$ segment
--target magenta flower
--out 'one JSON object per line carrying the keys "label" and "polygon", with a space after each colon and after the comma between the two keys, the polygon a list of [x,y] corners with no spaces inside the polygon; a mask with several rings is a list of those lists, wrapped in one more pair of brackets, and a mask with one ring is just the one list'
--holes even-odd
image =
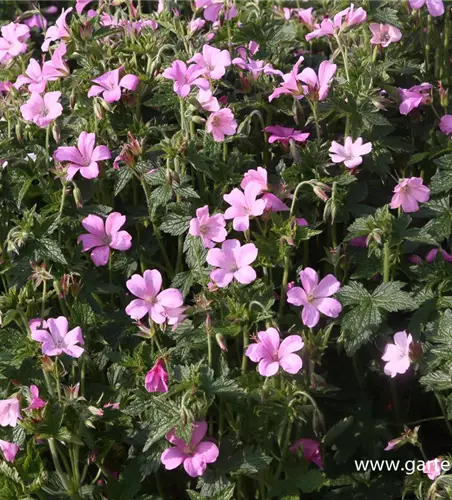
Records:
{"label": "magenta flower", "polygon": [[1,28],[0,47],[0,64],[3,64],[15,57],[26,52],[27,48],[26,40],[30,37],[30,28],[24,24],[19,24],[11,22]]}
{"label": "magenta flower", "polygon": [[445,134],[450,135],[452,134],[452,115],[447,114],[442,117],[441,117],[439,125],[440,130]]}
{"label": "magenta flower", "polygon": [[67,51],[66,43],[63,40],[54,51],[52,55],[51,60],[44,63],[43,70],[43,78],[49,81],[54,81],[61,77],[65,77],[70,74],[70,70],[68,65],[64,57]]}
{"label": "magenta flower", "polygon": [[30,99],[20,107],[23,119],[27,121],[35,123],[39,128],[45,128],[48,126],[57,118],[62,114],[63,108],[59,101],[61,94],[58,90],[54,92],[49,92],[42,96],[36,92],[32,92]]}
{"label": "magenta flower", "polygon": [[103,145],[95,147],[96,138],[94,133],[88,133],[83,130],[78,139],[78,146],[60,146],[54,153],[54,159],[59,162],[68,162],[69,164],[66,179],[69,180],[73,178],[78,171],[80,171],[81,176],[87,179],[92,179],[98,177],[99,173],[99,169],[98,162],[111,158],[111,153],[108,147]]}
{"label": "magenta flower", "polygon": [[390,203],[390,208],[395,209],[401,207],[403,212],[410,213],[418,211],[420,202],[425,202],[429,201],[430,191],[428,187],[423,185],[423,179],[415,177],[408,178],[399,180],[399,184],[394,189],[394,194]]}
{"label": "magenta flower", "polygon": [[102,96],[107,103],[112,103],[120,100],[121,96],[121,89],[126,89],[132,91],[136,89],[139,83],[138,77],[132,74],[127,74],[120,79],[120,73],[123,69],[122,65],[121,67],[105,73],[99,77],[98,77],[90,81],[96,84],[91,87],[88,92],[88,97],[93,97],[102,94]]}
{"label": "magenta flower", "polygon": [[401,102],[399,108],[399,112],[403,115],[407,115],[409,112],[418,107],[422,104],[428,104],[431,100],[431,93],[432,85],[428,83],[422,83],[422,84],[414,86],[408,89],[398,88],[399,93],[401,98]]}
{"label": "magenta flower", "polygon": [[289,449],[292,453],[296,453],[299,448],[301,447],[305,458],[308,462],[313,463],[323,470],[324,467],[322,458],[320,452],[320,444],[319,442],[309,438],[301,438],[292,444]]}
{"label": "magenta flower", "polygon": [[367,237],[365,236],[358,236],[360,237],[356,237],[349,240],[349,244],[354,247],[361,248],[366,248],[367,246]]}
{"label": "magenta flower", "polygon": [[318,38],[325,36],[329,36],[334,34],[335,27],[333,22],[331,19],[327,18],[323,19],[320,25],[314,25],[315,29],[309,33],[305,37],[306,41],[309,41],[313,39]]}
{"label": "magenta flower", "polygon": [[0,440],[0,449],[2,452],[5,460],[9,462],[14,462],[16,456],[20,448],[17,444],[12,443],[2,440]]}
{"label": "magenta flower", "polygon": [[221,250],[218,248],[213,248],[208,251],[206,260],[209,265],[216,267],[210,274],[210,278],[219,288],[223,288],[229,285],[234,279],[240,283],[245,285],[250,283],[256,279],[256,273],[250,265],[257,258],[258,250],[254,244],[250,243],[240,246],[240,242],[235,239],[223,241]]}
{"label": "magenta flower", "polygon": [[206,206],[196,209],[196,218],[191,219],[190,223],[189,234],[193,236],[200,236],[204,247],[209,249],[214,247],[216,243],[221,243],[227,238],[227,232],[225,228],[226,224],[224,216],[220,214],[216,214],[212,216],[209,216],[209,208],[207,204]]}
{"label": "magenta flower", "polygon": [[23,20],[23,23],[29,27],[31,29],[35,27],[39,30],[43,30],[46,29],[47,25],[47,21],[45,17],[40,13],[41,14],[35,14],[28,18]]}
{"label": "magenta flower", "polygon": [[290,94],[300,100],[303,96],[303,88],[300,82],[301,73],[298,73],[300,64],[303,62],[304,58],[305,57],[301,56],[292,68],[291,72],[283,75],[283,82],[279,87],[275,89],[268,99],[270,103],[274,99],[279,97],[284,94]]}
{"label": "magenta flower", "polygon": [[256,170],[252,169],[249,170],[245,173],[240,185],[240,187],[244,190],[249,184],[254,183],[260,185],[260,190],[258,194],[268,190],[267,179],[267,173],[266,169],[258,166]]}
{"label": "magenta flower", "polygon": [[189,93],[193,85],[204,90],[209,90],[209,82],[205,79],[200,77],[203,75],[203,69],[199,68],[195,65],[187,66],[182,60],[175,60],[170,67],[164,70],[162,74],[163,77],[174,81],[173,90],[181,97],[186,97]]}
{"label": "magenta flower", "polygon": [[202,50],[202,54],[198,53],[187,62],[191,63],[195,63],[195,68],[202,71],[202,75],[213,80],[217,80],[222,78],[226,71],[226,67],[230,66],[231,62],[230,53],[226,50],[221,50],[205,44]]}
{"label": "magenta flower", "polygon": [[[440,254],[444,261],[448,262],[452,262],[452,257],[449,253],[444,250],[440,250],[436,248],[432,249],[426,254],[425,259],[426,262],[429,263],[433,262],[437,257]],[[420,262],[416,262],[414,263],[418,263]]]}
{"label": "magenta flower", "polygon": [[302,316],[302,320],[303,324],[311,328],[316,326],[320,318],[320,313],[333,318],[338,317],[342,309],[340,302],[330,297],[340,289],[340,283],[331,273],[318,282],[318,273],[313,269],[308,267],[300,272],[300,279],[303,287],[294,287],[287,292],[287,302],[294,305],[303,307]]}
{"label": "magenta flower", "polygon": [[219,453],[219,449],[213,442],[207,441],[202,441],[207,432],[207,423],[203,421],[194,422],[191,438],[188,444],[182,439],[177,437],[176,430],[172,429],[165,437],[174,446],[165,450],[161,456],[161,461],[167,470],[172,470],[183,464],[185,470],[189,476],[194,477],[202,476],[207,468],[207,464],[213,463],[217,460]]}
{"label": "magenta flower", "polygon": [[369,28],[373,35],[370,41],[371,44],[376,45],[380,45],[383,47],[388,47],[391,43],[398,42],[402,38],[402,34],[400,30],[394,26],[382,24],[374,23],[370,23]]}
{"label": "magenta flower", "polygon": [[163,361],[160,357],[157,361],[153,368],[146,374],[145,381],[145,388],[148,393],[157,392],[164,393],[168,392],[168,387],[167,383],[168,379],[168,374],[165,370],[163,365]]}
{"label": "magenta flower", "polygon": [[271,193],[264,193],[261,199],[264,201],[265,205],[265,211],[277,212],[280,211],[288,211],[291,209],[286,205],[275,195]]}
{"label": "magenta flower", "polygon": [[300,336],[296,335],[287,336],[281,343],[279,332],[274,328],[268,328],[267,330],[258,332],[256,343],[249,345],[245,353],[252,361],[258,363],[258,371],[260,375],[267,377],[275,375],[278,371],[280,367],[289,374],[296,374],[301,370],[303,362],[300,356],[293,353],[302,349],[304,344]]}
{"label": "magenta flower", "polygon": [[432,460],[429,460],[424,464],[423,469],[423,473],[427,475],[430,480],[434,481],[437,477],[441,475],[442,471],[442,469],[441,465],[443,461],[442,459],[436,458]]}
{"label": "magenta flower", "polygon": [[235,187],[230,193],[223,196],[224,199],[231,207],[226,210],[224,216],[225,220],[233,219],[233,228],[237,231],[245,231],[249,229],[249,221],[250,217],[263,215],[265,207],[265,201],[256,199],[261,191],[261,185],[254,183],[250,183],[245,187],[244,192]]}
{"label": "magenta flower", "polygon": [[346,167],[352,169],[361,164],[363,160],[361,156],[368,154],[372,151],[372,144],[370,142],[363,144],[363,140],[360,136],[355,142],[350,136],[345,139],[344,146],[341,145],[335,141],[333,141],[329,150],[331,160],[335,163],[341,163],[343,162]]}
{"label": "magenta flower", "polygon": [[211,112],[216,112],[220,110],[220,105],[217,99],[213,96],[211,91],[209,89],[207,90],[199,89],[199,91],[196,98],[203,110]]}
{"label": "magenta flower", "polygon": [[47,79],[44,77],[42,69],[40,65],[36,60],[32,58],[29,63],[24,75],[19,75],[14,85],[15,89],[20,89],[24,85],[28,85],[28,90],[31,92],[41,93],[44,92],[47,84]]}
{"label": "magenta flower", "polygon": [[267,141],[270,143],[278,142],[285,146],[289,145],[290,141],[292,140],[296,142],[305,142],[310,134],[295,130],[294,128],[290,128],[279,126],[267,126],[264,130],[271,134]]}
{"label": "magenta flower", "polygon": [[324,61],[319,65],[318,76],[312,68],[307,68],[303,70],[299,76],[299,80],[305,83],[303,87],[304,92],[310,99],[322,101],[327,97],[331,81],[338,67],[328,61]]}
{"label": "magenta flower", "polygon": [[110,213],[105,222],[100,217],[91,214],[82,220],[82,224],[89,234],[83,234],[79,236],[77,242],[82,242],[84,252],[93,249],[90,256],[95,266],[103,266],[107,264],[110,256],[110,248],[121,251],[125,251],[131,248],[132,242],[132,237],[128,232],[119,230],[126,223],[126,217],[117,212]]}
{"label": "magenta flower", "polygon": [[206,123],[206,132],[213,134],[214,141],[219,142],[223,142],[226,135],[234,135],[236,131],[237,127],[237,123],[232,112],[229,108],[225,108],[215,112],[211,113]]}
{"label": "magenta flower", "polygon": [[445,10],[443,0],[409,0],[410,7],[414,9],[419,9],[426,4],[428,11],[431,16],[436,17],[443,15]]}
{"label": "magenta flower", "polygon": [[139,299],[133,299],[126,309],[126,313],[133,319],[142,319],[147,313],[156,324],[163,324],[168,318],[168,311],[181,307],[183,303],[183,298],[181,292],[177,289],[171,288],[161,291],[162,285],[162,276],[158,270],[146,270],[142,276],[135,274],[125,283],[129,291]]}
{"label": "magenta flower", "polygon": [[51,43],[57,40],[64,38],[70,38],[70,33],[66,18],[73,11],[72,6],[66,10],[63,8],[61,13],[54,25],[47,29],[44,41],[41,47],[42,52],[47,52]]}
{"label": "magenta flower", "polygon": [[410,365],[410,346],[413,341],[412,336],[405,331],[401,331],[394,334],[394,343],[389,343],[386,345],[382,360],[386,362],[384,369],[385,374],[390,375],[392,379],[398,374],[402,374],[406,372]]}
{"label": "magenta flower", "polygon": [[0,426],[4,427],[8,426],[15,427],[17,424],[17,420],[21,420],[19,400],[15,397],[13,397],[4,400],[0,400]]}
{"label": "magenta flower", "polygon": [[31,385],[30,388],[31,400],[30,405],[26,408],[23,409],[26,410],[30,410],[39,409],[43,408],[46,404],[46,401],[42,400],[39,396],[39,388],[35,385]]}
{"label": "magenta flower", "polygon": [[50,356],[57,356],[63,353],[75,358],[79,358],[83,353],[85,349],[76,344],[84,345],[84,339],[82,335],[82,331],[80,327],[76,327],[68,332],[68,319],[62,315],[57,318],[51,318],[47,320],[48,331],[39,329],[32,331],[31,335],[32,339],[42,343],[42,348],[43,354]]}
{"label": "magenta flower", "polygon": [[237,8],[231,0],[223,1],[225,0],[195,0],[195,4],[196,8],[204,8],[204,19],[213,22],[218,21],[221,11],[224,15],[224,20],[230,20],[237,16]]}

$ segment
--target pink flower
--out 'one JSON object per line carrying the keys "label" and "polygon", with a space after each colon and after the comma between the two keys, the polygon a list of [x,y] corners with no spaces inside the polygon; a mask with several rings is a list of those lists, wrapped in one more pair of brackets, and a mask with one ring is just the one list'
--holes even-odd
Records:
{"label": "pink flower", "polygon": [[305,36],[306,42],[316,38],[333,35],[335,27],[332,20],[328,18],[327,19],[323,19],[320,25],[314,25],[315,29],[309,33]]}
{"label": "pink flower", "polygon": [[44,41],[41,47],[42,52],[47,52],[51,43],[54,41],[59,40],[63,38],[70,38],[70,33],[66,18],[67,18],[68,14],[72,12],[72,6],[66,10],[63,8],[61,13],[57,20],[56,19],[55,25],[48,28],[46,32]]}
{"label": "pink flower", "polygon": [[295,130],[294,128],[290,128],[279,126],[269,126],[265,128],[265,131],[271,134],[268,140],[269,143],[279,142],[284,145],[288,145],[291,139],[296,142],[305,142],[310,134]]}
{"label": "pink flower", "polygon": [[200,236],[203,244],[204,248],[212,248],[216,245],[214,244],[223,242],[227,236],[227,232],[225,228],[226,224],[224,216],[220,214],[216,214],[212,216],[209,216],[209,208],[207,204],[206,206],[196,209],[196,218],[191,219],[190,224],[189,234],[193,236]]}
{"label": "pink flower", "polygon": [[94,133],[88,133],[83,130],[78,139],[78,146],[60,146],[54,153],[54,159],[59,162],[69,162],[69,165],[66,178],[68,180],[72,179],[79,170],[81,176],[87,179],[92,179],[98,177],[99,173],[99,169],[98,162],[111,158],[111,153],[108,147],[103,145],[95,147],[96,138]]}
{"label": "pink flower", "polygon": [[166,439],[174,446],[165,450],[161,456],[161,461],[167,470],[172,470],[183,464],[185,470],[189,476],[194,477],[202,476],[206,469],[208,463],[213,463],[217,460],[219,453],[218,447],[213,443],[209,441],[202,441],[207,432],[207,424],[204,420],[193,423],[193,429],[190,441],[188,444],[182,439],[177,437],[175,428],[165,435]]}
{"label": "pink flower", "polygon": [[298,440],[289,448],[291,452],[296,453],[299,448],[301,447],[305,458],[308,462],[313,463],[321,469],[325,468],[324,467],[322,458],[320,452],[320,444],[319,442],[309,438],[303,438]]}
{"label": "pink flower", "polygon": [[32,398],[30,404],[27,408],[24,408],[24,410],[28,410],[39,409],[43,408],[46,404],[46,401],[42,400],[39,396],[39,388],[35,385],[31,385],[30,388],[30,393]]}
{"label": "pink flower", "polygon": [[423,469],[424,474],[426,474],[430,480],[434,481],[437,477],[441,475],[442,471],[442,466],[441,468],[442,460],[443,459],[436,458],[435,459],[425,462]]}
{"label": "pink flower", "polygon": [[370,142],[363,144],[363,140],[360,136],[355,142],[350,136],[345,139],[344,146],[341,145],[335,141],[332,141],[332,144],[329,150],[331,160],[335,163],[339,163],[343,162],[346,167],[352,169],[356,167],[362,163],[362,156],[368,154],[372,151],[372,144]]}
{"label": "pink flower", "polygon": [[214,22],[218,20],[221,12],[223,10],[225,20],[230,20],[237,16],[237,9],[233,2],[229,0],[226,1],[222,0],[195,0],[195,5],[197,9],[200,8],[204,8],[204,18],[208,21]]}
{"label": "pink flower", "polygon": [[268,99],[270,103],[274,99],[279,97],[284,94],[290,94],[300,100],[303,96],[303,88],[300,82],[301,73],[298,73],[299,67],[303,61],[305,57],[301,56],[293,67],[290,73],[285,74],[282,76],[283,82],[279,87],[275,89]]}
{"label": "pink flower", "polygon": [[340,302],[330,297],[340,289],[340,283],[331,273],[318,282],[318,273],[313,269],[308,267],[300,272],[300,279],[303,287],[294,287],[287,292],[287,302],[294,305],[303,307],[302,316],[302,320],[303,324],[311,328],[318,324],[320,317],[320,313],[333,318],[338,317],[342,309]]}
{"label": "pink flower", "polygon": [[4,400],[0,400],[0,426],[4,427],[8,426],[15,427],[17,424],[17,420],[21,420],[19,400],[15,397],[13,397]]}
{"label": "pink flower", "polygon": [[24,85],[28,85],[29,92],[35,92],[40,93],[44,92],[47,84],[47,79],[44,78],[42,70],[40,64],[36,60],[32,58],[29,63],[24,75],[19,75],[14,86],[16,89],[20,89]]}
{"label": "pink flower", "polygon": [[401,207],[403,212],[408,213],[419,211],[419,202],[426,202],[429,200],[430,192],[429,188],[423,185],[423,179],[415,177],[408,178],[399,180],[399,184],[394,189],[394,194],[391,201],[390,206],[391,209],[395,209]]}
{"label": "pink flower", "polygon": [[120,408],[120,403],[118,402],[114,403],[108,403],[103,406],[103,408],[107,409],[110,408],[115,410],[119,410]]}
{"label": "pink flower", "polygon": [[229,285],[234,279],[240,283],[245,285],[250,283],[256,279],[256,273],[250,265],[257,258],[258,250],[254,244],[250,243],[240,246],[240,242],[235,239],[223,241],[221,250],[217,248],[210,249],[207,254],[207,263],[212,266],[217,267],[210,274],[210,278],[219,288],[223,288]]}
{"label": "pink flower", "polygon": [[[352,26],[363,23],[367,19],[367,14],[365,10],[360,7],[356,9],[352,3],[348,8],[344,9],[334,16],[334,27],[340,30],[343,30]],[[344,21],[341,20],[344,18]]]}
{"label": "pink flower", "polygon": [[93,1],[94,0],[77,0],[76,2],[76,6],[75,6],[77,14],[81,14],[84,9],[87,5]]}
{"label": "pink flower", "polygon": [[196,18],[189,22],[188,27],[188,32],[191,34],[203,28],[206,23],[206,21],[200,18]]}
{"label": "pink flower", "polygon": [[397,28],[390,25],[381,24],[375,23],[371,23],[369,26],[373,36],[369,43],[376,45],[381,45],[382,47],[386,47],[392,43],[397,42],[401,39],[402,35],[401,31]]}
{"label": "pink flower", "polygon": [[261,191],[261,186],[255,183],[251,183],[245,187],[244,192],[236,188],[232,189],[231,193],[223,195],[224,199],[231,207],[226,210],[224,216],[225,220],[233,219],[233,228],[237,231],[245,231],[249,229],[249,218],[253,216],[259,216],[263,214],[265,207],[265,201],[256,199]]}
{"label": "pink flower", "polygon": [[11,22],[1,28],[2,37],[0,37],[0,64],[3,64],[7,62],[11,59],[27,51],[27,45],[25,42],[30,36],[30,28],[24,24],[19,24]]}
{"label": "pink flower", "polygon": [[224,75],[227,67],[231,64],[231,60],[229,52],[226,50],[221,50],[205,44],[202,50],[202,54],[198,53],[187,62],[191,63],[195,63],[195,68],[202,71],[202,75],[214,80],[221,79]]}
{"label": "pink flower", "polygon": [[42,349],[43,353],[49,356],[57,356],[63,353],[75,358],[79,358],[83,353],[85,349],[76,344],[84,345],[84,339],[82,335],[82,331],[80,327],[76,327],[68,332],[68,321],[66,317],[60,316],[61,317],[48,319],[47,323],[49,331],[39,329],[32,331],[31,335],[32,339],[42,343]]}
{"label": "pink flower", "polygon": [[137,88],[139,81],[138,77],[131,74],[127,74],[120,79],[120,73],[123,69],[122,65],[120,68],[107,72],[95,79],[91,80],[95,85],[91,86],[88,93],[88,97],[93,97],[101,94],[107,103],[112,103],[120,100],[121,96],[121,88],[133,91]]}
{"label": "pink flower", "polygon": [[327,97],[331,81],[336,71],[337,67],[335,64],[332,64],[328,61],[324,61],[319,65],[318,76],[312,68],[307,68],[303,70],[299,76],[299,80],[307,84],[303,86],[304,92],[310,99],[322,101]]}
{"label": "pink flower", "polygon": [[365,236],[361,236],[353,238],[349,241],[350,246],[361,248],[366,248],[367,246],[367,237]]}
{"label": "pink flower", "polygon": [[302,218],[295,218],[295,219],[297,226],[301,227],[305,227],[309,226],[309,224],[306,219]]}
{"label": "pink flower", "polygon": [[146,270],[142,276],[135,274],[125,283],[129,291],[139,299],[133,299],[126,309],[126,313],[133,319],[142,319],[147,313],[156,324],[163,324],[168,318],[168,313],[175,308],[179,308],[183,303],[183,298],[181,292],[177,289],[171,288],[161,291],[162,285],[162,276],[158,270]]}
{"label": "pink flower", "polygon": [[30,319],[29,324],[30,330],[33,331],[41,328],[46,329],[48,328],[47,323],[46,321],[41,319],[42,318],[35,318],[31,320]]}
{"label": "pink flower", "polygon": [[40,13],[39,14],[35,14],[28,18],[23,20],[23,23],[29,27],[30,29],[34,27],[35,27],[40,30],[44,30],[47,26],[47,21],[44,16]]}
{"label": "pink flower", "polygon": [[30,99],[20,107],[23,119],[27,121],[35,123],[39,128],[45,128],[62,114],[63,108],[59,101],[61,94],[58,90],[54,92],[49,92],[42,96],[36,92],[32,92]]}
{"label": "pink flower", "polygon": [[66,43],[63,40],[54,51],[52,55],[51,60],[44,63],[43,70],[43,78],[49,81],[54,81],[61,77],[65,77],[70,74],[70,70],[68,65],[64,57],[67,51]]}
{"label": "pink flower", "polygon": [[2,440],[0,440],[0,448],[3,454],[5,460],[9,462],[14,462],[16,456],[20,448],[18,445]]}
{"label": "pink flower", "polygon": [[249,184],[254,183],[260,185],[260,190],[258,194],[268,190],[267,179],[267,170],[261,167],[257,167],[257,170],[250,169],[245,173],[240,185],[240,187],[244,190]]}
{"label": "pink flower", "polygon": [[[437,259],[438,254],[447,262],[452,262],[452,257],[449,253],[444,250],[439,250],[435,248],[436,249],[431,249],[427,254],[425,258],[425,262],[430,263]],[[418,263],[420,262],[415,262]]]}
{"label": "pink flower", "polygon": [[399,93],[401,98],[401,103],[399,107],[399,112],[403,115],[407,115],[409,112],[418,107],[422,104],[426,104],[430,102],[431,98],[431,91],[432,85],[428,83],[422,83],[422,84],[414,86],[408,89],[398,88]]}
{"label": "pink flower", "polygon": [[145,388],[148,393],[157,392],[164,393],[168,392],[168,387],[167,383],[168,379],[168,374],[165,370],[163,365],[163,361],[160,357],[152,369],[146,374],[145,381]]}
{"label": "pink flower", "polygon": [[444,11],[445,11],[443,1],[441,0],[409,0],[410,7],[414,9],[420,9],[426,2],[428,11],[431,16],[436,17],[443,15]]}
{"label": "pink flower", "polygon": [[200,89],[196,98],[203,110],[211,112],[216,112],[220,110],[220,106],[218,100],[214,97],[209,89],[207,90]]}
{"label": "pink flower", "polygon": [[382,360],[386,362],[384,369],[385,374],[389,375],[393,378],[398,374],[402,374],[406,372],[410,365],[410,346],[413,340],[411,334],[407,334],[407,331],[401,331],[394,334],[394,344],[390,343],[386,345]]}
{"label": "pink flower", "polygon": [[119,230],[126,223],[126,217],[117,212],[109,214],[104,224],[103,219],[95,215],[89,215],[82,220],[82,224],[89,234],[83,234],[79,236],[77,242],[82,242],[84,252],[93,249],[91,253],[91,258],[96,266],[102,266],[107,264],[110,256],[110,248],[117,250],[124,251],[130,249],[132,242],[132,237],[128,232]]}
{"label": "pink flower", "polygon": [[316,24],[312,15],[313,7],[309,7],[311,8],[303,9],[297,9],[295,12],[298,19],[301,23],[307,26],[311,30],[315,28]]}
{"label": "pink flower", "polygon": [[300,336],[296,335],[287,336],[281,343],[279,332],[274,328],[269,328],[265,331],[261,331],[257,333],[258,338],[256,343],[249,345],[245,353],[253,362],[258,362],[258,371],[260,375],[267,377],[275,375],[278,371],[280,367],[289,374],[296,374],[301,370],[303,362],[300,356],[293,353],[302,349],[304,344]]}
{"label": "pink flower", "polygon": [[261,199],[264,201],[265,205],[265,210],[268,211],[274,212],[283,211],[288,211],[291,209],[283,203],[277,196],[271,193],[264,193]]}
{"label": "pink flower", "polygon": [[215,112],[211,113],[206,123],[206,133],[212,133],[213,137],[216,142],[223,142],[226,135],[234,135],[236,131],[237,127],[237,123],[232,112],[229,108],[225,108]]}
{"label": "pink flower", "polygon": [[204,90],[209,90],[209,82],[205,79],[200,77],[203,75],[203,70],[195,65],[187,66],[182,60],[175,60],[170,67],[164,70],[162,74],[163,77],[174,81],[173,90],[181,97],[185,97],[189,94],[192,84]]}
{"label": "pink flower", "polygon": [[442,117],[441,117],[439,125],[440,130],[445,134],[450,135],[452,134],[452,115],[447,114]]}

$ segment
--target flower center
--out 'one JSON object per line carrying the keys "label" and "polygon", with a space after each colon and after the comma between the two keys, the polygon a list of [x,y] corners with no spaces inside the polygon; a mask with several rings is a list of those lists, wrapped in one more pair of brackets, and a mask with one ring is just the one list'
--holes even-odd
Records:
{"label": "flower center", "polygon": [[208,226],[204,225],[200,225],[199,227],[199,231],[201,235],[205,235],[204,236],[208,234],[209,230]]}
{"label": "flower center", "polygon": [[42,117],[44,117],[48,115],[49,111],[44,105],[43,107],[41,107],[39,114]]}
{"label": "flower center", "polygon": [[212,121],[212,125],[215,127],[219,127],[220,125],[220,118],[216,116],[215,116]]}

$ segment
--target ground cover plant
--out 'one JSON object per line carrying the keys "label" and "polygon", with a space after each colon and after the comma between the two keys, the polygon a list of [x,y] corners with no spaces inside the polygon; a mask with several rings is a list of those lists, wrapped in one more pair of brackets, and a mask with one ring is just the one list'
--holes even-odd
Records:
{"label": "ground cover plant", "polygon": [[[0,496],[2,500],[59,498],[125,500],[202,499],[452,499],[452,479],[445,464],[452,463],[452,253],[451,249],[452,113],[447,90],[451,81],[451,4],[440,0],[295,2],[212,0],[183,1],[91,0],[34,3],[5,0],[0,3]],[[357,470],[359,460],[390,460],[414,464],[412,470]]]}

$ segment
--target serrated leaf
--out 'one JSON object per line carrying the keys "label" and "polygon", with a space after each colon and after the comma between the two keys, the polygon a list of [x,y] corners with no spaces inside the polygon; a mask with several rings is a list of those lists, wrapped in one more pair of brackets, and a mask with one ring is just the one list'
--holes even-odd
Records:
{"label": "serrated leaf", "polygon": [[430,186],[431,194],[436,194],[444,192],[449,192],[452,188],[452,154],[448,154],[438,159],[434,160],[434,162],[438,167],[437,171],[433,176],[431,180]]}
{"label": "serrated leaf", "polygon": [[428,388],[433,391],[450,390],[452,387],[452,372],[439,371],[435,371],[427,374],[420,378],[420,383]]}
{"label": "serrated leaf", "polygon": [[191,216],[181,215],[174,213],[170,213],[165,216],[164,221],[159,228],[166,233],[175,236],[181,235],[187,232],[189,227],[190,221],[192,218]]}
{"label": "serrated leaf", "polygon": [[42,259],[47,259],[57,263],[67,265],[67,261],[62,252],[58,243],[55,241],[49,238],[42,237],[36,241],[37,245],[37,251]]}
{"label": "serrated leaf", "polygon": [[415,303],[410,294],[401,290],[405,284],[400,282],[394,281],[395,282],[384,283],[380,284],[374,291],[372,294],[372,301],[374,305],[389,312],[394,312],[402,310],[409,310],[414,309]]}
{"label": "serrated leaf", "polygon": [[133,173],[131,169],[126,167],[125,167],[118,170],[115,180],[114,191],[114,196],[116,196],[121,192],[131,179],[133,177]]}

